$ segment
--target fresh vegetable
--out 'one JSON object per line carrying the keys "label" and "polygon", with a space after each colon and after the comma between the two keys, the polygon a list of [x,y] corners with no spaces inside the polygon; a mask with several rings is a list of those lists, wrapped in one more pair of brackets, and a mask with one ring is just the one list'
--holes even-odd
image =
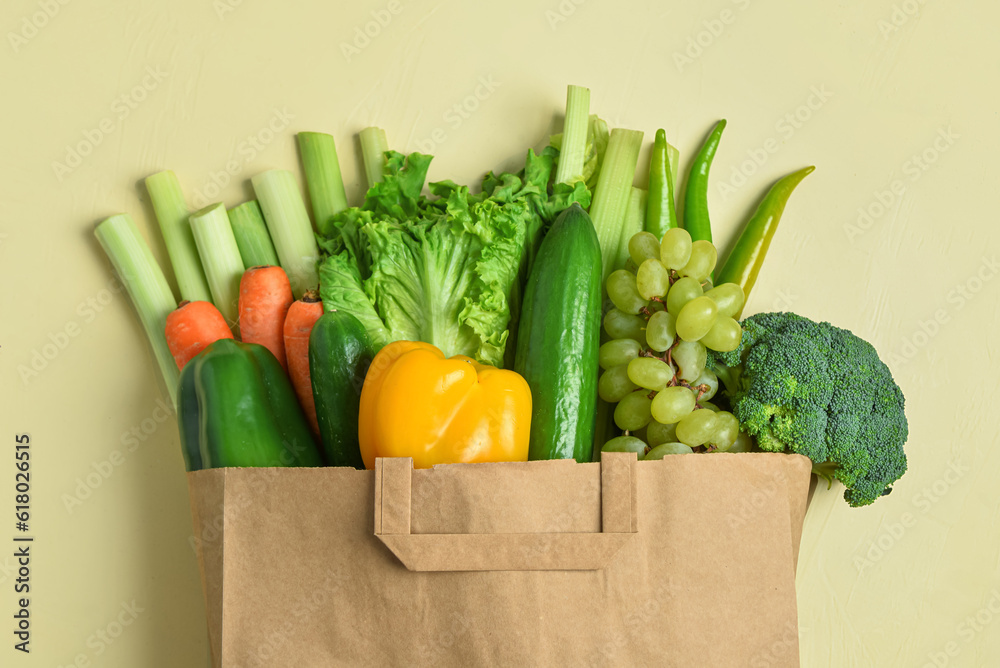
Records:
{"label": "fresh vegetable", "polygon": [[600,332],[602,299],[600,246],[590,217],[575,204],[561,214],[543,240],[528,282],[523,302],[514,369],[526,379],[532,395],[531,431],[529,459],[575,458],[579,463],[591,461],[597,391],[597,349]]}
{"label": "fresh vegetable", "polygon": [[559,157],[557,164],[555,178],[556,183],[570,183],[575,180],[584,180],[584,167],[587,145],[587,138],[590,121],[589,113],[590,97],[590,89],[583,87],[571,85],[567,89],[566,111]]}
{"label": "fresh vegetable", "polygon": [[177,307],[177,303],[163,273],[131,218],[126,214],[117,214],[101,222],[95,229],[95,236],[107,255],[126,290],[134,306],[148,338],[171,400],[176,405],[178,369],[168,345],[165,330],[167,317]]}
{"label": "fresh vegetable", "polygon": [[224,205],[217,203],[206,207],[190,215],[190,225],[212,294],[213,302],[231,326],[236,326],[238,318],[239,284],[245,268]]}
{"label": "fresh vegetable", "polygon": [[283,324],[283,335],[288,374],[301,405],[314,434],[319,434],[319,430],[310,373],[309,354],[309,341],[312,328],[323,313],[323,304],[315,291],[308,291],[301,299],[292,303],[288,309]]}
{"label": "fresh vegetable", "polygon": [[658,129],[655,134],[650,163],[648,194],[646,206],[645,229],[659,239],[668,230],[678,226],[674,194],[678,151],[666,141],[666,130]]}
{"label": "fresh vegetable", "polygon": [[764,451],[801,453],[813,461],[816,474],[839,480],[846,486],[845,499],[851,506],[865,506],[891,491],[891,485],[906,472],[906,457],[903,447],[909,434],[902,393],[874,348],[851,332],[790,313],[759,313],[744,320],[741,345],[731,352],[713,354],[712,368],[725,385],[725,392],[743,429],[756,438],[757,445]]}
{"label": "fresh vegetable", "polygon": [[295,298],[300,298],[307,290],[316,288],[318,281],[316,265],[319,253],[311,223],[294,177],[290,172],[283,170],[270,170],[254,176],[251,180],[282,267],[287,272]]}
{"label": "fresh vegetable", "polygon": [[589,213],[596,229],[602,252],[603,279],[613,270],[619,248],[625,216],[631,194],[631,190],[643,137],[643,132],[616,128],[611,131],[609,140]]}
{"label": "fresh vegetable", "polygon": [[222,339],[209,345],[185,367],[180,377],[180,397],[178,415],[183,454],[189,471],[218,467],[251,467],[320,466],[322,461],[287,376],[272,354],[263,346]]}
{"label": "fresh vegetable", "polygon": [[232,339],[233,335],[223,316],[212,303],[203,301],[191,302],[184,301],[166,317],[165,333],[168,346],[178,368],[182,370],[189,361],[216,340],[227,338]]}
{"label": "fresh vegetable", "polygon": [[254,199],[228,210],[228,216],[244,267],[250,267],[270,265],[274,266],[278,265],[279,261],[261,212],[258,202]]}
{"label": "fresh vegetable", "polygon": [[440,348],[448,356],[462,354],[498,366],[502,364],[519,276],[531,262],[533,238],[541,236],[543,226],[576,200],[586,205],[590,196],[583,183],[559,187],[549,196],[548,185],[553,167],[552,154],[536,155],[529,150],[524,173],[485,176],[481,194],[473,195],[467,188],[449,181],[429,184],[435,200],[420,195],[431,157],[416,153],[406,156],[390,151],[384,179],[369,190],[363,207],[347,209],[334,217],[330,225],[320,230],[325,258],[320,268],[320,292],[327,310],[343,310],[355,316],[365,325],[376,351],[394,340],[424,341]]}
{"label": "fresh vegetable", "polygon": [[240,281],[239,304],[239,320],[242,342],[263,344],[275,357],[283,368],[287,369],[284,339],[284,325],[287,313],[293,301],[290,283],[283,269],[276,266],[259,266],[246,269]]}
{"label": "fresh vegetable", "polygon": [[367,127],[360,132],[360,140],[366,176],[369,188],[382,181],[384,176],[386,160],[385,154],[388,150],[388,143],[385,131],[377,127]]}
{"label": "fresh vegetable", "polygon": [[[774,184],[751,217],[747,220],[731,253],[719,272],[717,278],[720,283],[734,283],[740,286],[745,296],[748,298],[755,283],[787,202],[795,187],[808,175],[814,171],[814,167],[810,166],[787,175]],[[739,318],[742,309],[734,316]]]}
{"label": "fresh vegetable", "polygon": [[334,139],[331,135],[317,132],[299,132],[297,139],[303,166],[304,175],[309,195],[314,219],[318,228],[322,229],[334,215],[347,208],[348,204]]}
{"label": "fresh vegetable", "polygon": [[615,257],[614,269],[624,269],[630,257],[629,244],[632,238],[644,229],[647,200],[647,191],[636,187],[632,187],[624,219],[622,224],[621,235]]}
{"label": "fresh vegetable", "polygon": [[360,469],[364,468],[358,441],[358,419],[361,390],[374,354],[366,329],[357,318],[343,311],[332,311],[322,315],[313,326],[309,341],[309,367],[313,394],[323,450],[328,466],[352,466]]}
{"label": "fresh vegetable", "polygon": [[414,468],[425,468],[441,463],[525,461],[528,455],[532,400],[528,385],[518,373],[480,364],[462,355],[447,358],[437,347],[421,342],[397,341],[383,348],[375,357],[365,379],[360,401],[358,433],[362,457],[367,468],[373,469],[376,457],[412,457]]}
{"label": "fresh vegetable", "polygon": [[708,185],[709,172],[723,132],[726,126],[726,120],[720,120],[709,134],[693,161],[687,179],[683,212],[683,221],[684,227],[695,241],[701,240],[712,241],[712,236],[708,208]]}
{"label": "fresh vegetable", "polygon": [[182,300],[195,301],[208,301],[212,299],[208,282],[202,267],[189,222],[189,212],[178,179],[172,171],[162,171],[146,178],[145,183],[164,241],[177,282]]}

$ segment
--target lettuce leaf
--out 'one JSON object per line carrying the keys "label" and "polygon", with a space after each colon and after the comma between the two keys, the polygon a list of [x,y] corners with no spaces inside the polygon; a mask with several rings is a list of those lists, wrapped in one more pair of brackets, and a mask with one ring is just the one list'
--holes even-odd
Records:
{"label": "lettuce leaf", "polygon": [[421,195],[431,156],[388,152],[385,179],[368,190],[363,206],[348,209],[329,220],[318,239],[324,257],[320,266],[320,292],[326,310],[341,309],[358,316],[378,349],[394,340],[421,340],[437,346],[448,356],[462,354],[495,366],[503,366],[512,321],[519,309],[519,295],[546,226],[575,200],[589,206],[590,193],[583,183],[558,186],[550,197],[549,185],[557,152],[549,147],[539,155],[528,152],[525,169],[518,173],[486,174],[481,193],[471,194],[468,188],[447,180],[428,184],[433,199]]}

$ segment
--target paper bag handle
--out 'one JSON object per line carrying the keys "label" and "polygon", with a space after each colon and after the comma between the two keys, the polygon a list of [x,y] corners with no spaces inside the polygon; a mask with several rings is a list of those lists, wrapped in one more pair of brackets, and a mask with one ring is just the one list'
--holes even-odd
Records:
{"label": "paper bag handle", "polygon": [[637,531],[636,460],[635,453],[603,453],[600,467],[602,532],[579,533],[418,534],[410,533],[412,458],[377,458],[375,468],[375,534],[410,571],[482,571],[601,570]]}

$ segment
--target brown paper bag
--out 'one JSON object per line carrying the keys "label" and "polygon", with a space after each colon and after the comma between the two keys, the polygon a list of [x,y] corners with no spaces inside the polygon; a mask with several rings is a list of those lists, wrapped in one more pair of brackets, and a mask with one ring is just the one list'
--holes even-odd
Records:
{"label": "brown paper bag", "polygon": [[188,474],[215,667],[280,666],[798,666],[795,566],[810,482],[810,461],[799,455],[761,454],[673,455],[660,461],[636,462],[633,454],[607,453],[601,463],[577,464],[571,460],[441,466],[412,471],[410,459],[379,459],[374,472],[340,468],[288,469],[213,469]]}

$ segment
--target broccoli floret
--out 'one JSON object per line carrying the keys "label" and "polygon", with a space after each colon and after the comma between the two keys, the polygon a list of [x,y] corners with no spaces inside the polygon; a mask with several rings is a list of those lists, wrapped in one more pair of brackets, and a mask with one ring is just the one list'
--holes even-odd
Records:
{"label": "broccoli floret", "polygon": [[725,386],[724,392],[744,430],[753,436],[761,450],[802,454],[813,460],[815,472],[828,479],[836,478],[846,485],[845,500],[853,507],[866,505],[891,491],[891,486],[906,471],[906,458],[903,448],[908,433],[903,394],[873,347],[851,332],[790,313],[762,313],[747,318],[742,323],[744,331],[740,347],[729,353],[713,353],[708,361]]}

